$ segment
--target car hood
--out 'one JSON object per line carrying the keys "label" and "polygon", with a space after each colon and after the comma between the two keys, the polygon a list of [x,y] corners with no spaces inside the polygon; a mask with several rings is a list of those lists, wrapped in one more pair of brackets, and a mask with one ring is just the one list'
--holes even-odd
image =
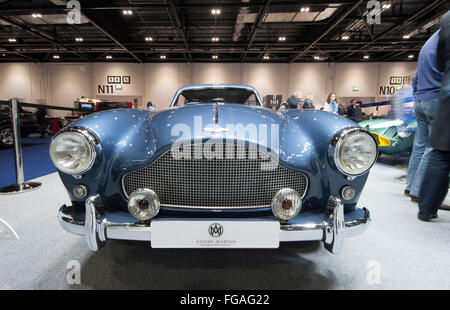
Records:
{"label": "car hood", "polygon": [[[313,197],[308,203],[321,205],[328,197],[325,193],[339,195],[339,190],[345,184],[352,184],[359,191],[368,175],[366,174],[353,180],[349,180],[335,169],[331,168],[328,163],[330,141],[341,129],[359,126],[354,122],[332,113],[312,110],[301,110],[273,111],[265,108],[233,104],[197,104],[197,105],[178,107],[151,113],[145,110],[119,109],[96,113],[70,124],[67,128],[79,126],[90,130],[101,142],[101,151],[97,163],[83,178],[83,182],[89,185],[91,192],[101,192],[105,203],[113,205],[117,202],[126,205],[121,188],[121,179],[127,172],[143,168],[171,149],[176,141],[192,142],[219,139],[232,139],[258,145],[258,150],[269,153],[271,159],[278,160],[283,167],[300,171],[308,176],[309,197]],[[72,188],[79,181],[60,172],[60,176],[68,188]],[[213,128],[218,130],[205,130],[205,128]]]}
{"label": "car hood", "polygon": [[162,111],[153,115],[148,123],[148,129],[152,131],[158,141],[163,144],[171,143],[178,139],[189,139],[189,137],[181,137],[189,130],[192,139],[228,138],[235,139],[240,139],[254,142],[252,135],[259,133],[260,128],[279,126],[283,121],[283,115],[261,107],[251,106],[240,104],[200,104],[178,107]]}

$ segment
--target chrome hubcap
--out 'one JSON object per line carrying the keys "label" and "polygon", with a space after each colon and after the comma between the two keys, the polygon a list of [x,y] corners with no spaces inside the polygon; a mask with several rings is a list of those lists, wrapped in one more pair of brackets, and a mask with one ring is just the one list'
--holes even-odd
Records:
{"label": "chrome hubcap", "polygon": [[0,138],[3,144],[12,145],[13,143],[13,137],[11,128],[4,128],[0,133]]}

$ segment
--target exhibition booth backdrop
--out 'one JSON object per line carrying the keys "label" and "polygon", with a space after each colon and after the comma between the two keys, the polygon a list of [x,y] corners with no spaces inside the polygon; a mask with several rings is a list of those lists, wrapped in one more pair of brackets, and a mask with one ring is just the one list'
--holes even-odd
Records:
{"label": "exhibition booth backdrop", "polygon": [[[310,93],[314,94],[314,101],[318,107],[324,102],[328,93],[334,91],[341,97],[373,98],[375,102],[389,100],[399,86],[410,83],[417,66],[417,62],[395,62],[393,63],[314,63],[280,64],[220,63],[149,63],[143,64],[121,63],[8,63],[0,64],[0,101],[15,97],[23,101],[53,105],[73,107],[73,101],[81,96],[127,101],[135,100],[140,108],[145,108],[146,101],[153,101],[158,109],[165,108],[176,90],[183,85],[210,83],[224,83],[247,84],[256,87],[262,96],[273,94],[281,94],[285,100],[298,88],[305,95]],[[54,111],[55,115],[63,115],[68,112]]]}

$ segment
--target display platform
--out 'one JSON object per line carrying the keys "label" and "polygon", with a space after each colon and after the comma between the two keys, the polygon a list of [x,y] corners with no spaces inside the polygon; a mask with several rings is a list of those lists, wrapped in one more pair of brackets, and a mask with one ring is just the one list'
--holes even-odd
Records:
{"label": "display platform", "polygon": [[[333,255],[323,248],[320,242],[288,243],[281,244],[280,249],[252,250],[152,249],[148,243],[111,241],[100,251],[92,252],[86,247],[83,238],[64,231],[56,220],[58,206],[69,202],[64,187],[56,173],[35,179],[43,184],[41,189],[19,195],[2,197],[1,216],[17,233],[19,240],[0,240],[0,289],[407,289],[448,289],[450,250],[450,236],[448,228],[450,223],[450,212],[439,211],[439,218],[432,223],[417,221],[417,205],[402,195],[404,185],[395,179],[406,173],[406,169],[377,163],[371,171],[367,185],[361,196],[360,203],[371,210],[373,220],[367,232],[356,238],[347,238],[341,255]],[[80,284],[68,284],[67,280],[79,266],[81,271]],[[448,195],[445,203],[450,203]]]}

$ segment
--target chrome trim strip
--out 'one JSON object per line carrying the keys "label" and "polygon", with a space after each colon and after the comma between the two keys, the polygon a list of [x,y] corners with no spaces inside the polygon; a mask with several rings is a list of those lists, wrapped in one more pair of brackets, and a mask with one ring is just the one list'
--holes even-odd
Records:
{"label": "chrome trim strip", "polygon": [[58,219],[60,224],[63,229],[69,232],[77,235],[84,236],[85,234],[84,224],[84,220],[79,220],[72,217],[73,210],[73,206],[69,206],[63,205],[59,210],[58,215]]}
{"label": "chrome trim strip", "polygon": [[189,208],[196,209],[214,210],[221,209],[231,210],[248,209],[268,208],[272,207],[269,205],[256,206],[252,206],[234,207],[236,206],[231,207],[227,206],[215,207],[195,206],[174,205],[170,204],[161,204],[162,207],[168,207],[182,209],[180,210],[187,209],[191,209]]}
{"label": "chrome trim strip", "polygon": [[[306,241],[319,240],[323,241],[326,249],[333,253],[338,253],[342,248],[344,238],[358,235],[366,230],[371,220],[370,213],[366,208],[363,208],[363,214],[357,218],[347,222],[345,222],[343,210],[343,206],[339,199],[330,196],[328,210],[323,215],[325,219],[321,222],[311,222],[291,224],[288,223],[280,225],[280,242],[297,241]],[[94,251],[98,250],[104,243],[108,239],[134,240],[141,241],[151,241],[151,222],[148,224],[142,223],[116,223],[108,222],[105,216],[99,213],[96,207],[100,205],[100,201],[97,195],[89,198],[86,204],[86,211],[85,220],[80,220],[74,219],[72,215],[74,211],[73,207],[64,205],[60,208],[58,216],[59,221],[62,228],[69,232],[79,235],[84,236],[89,248]]]}
{"label": "chrome trim strip", "polygon": [[340,199],[334,197],[330,197],[328,202],[327,211],[328,214],[325,219],[323,224],[324,228],[324,244],[326,249],[332,253],[337,254],[342,250],[343,244],[345,224],[344,213],[344,207]]}
{"label": "chrome trim strip", "polygon": [[89,248],[93,251],[97,251],[99,248],[99,244],[97,234],[100,231],[98,227],[99,225],[97,211],[95,207],[95,202],[99,199],[99,195],[95,195],[97,196],[92,196],[87,199],[85,205],[86,210],[85,215],[85,240]]}

